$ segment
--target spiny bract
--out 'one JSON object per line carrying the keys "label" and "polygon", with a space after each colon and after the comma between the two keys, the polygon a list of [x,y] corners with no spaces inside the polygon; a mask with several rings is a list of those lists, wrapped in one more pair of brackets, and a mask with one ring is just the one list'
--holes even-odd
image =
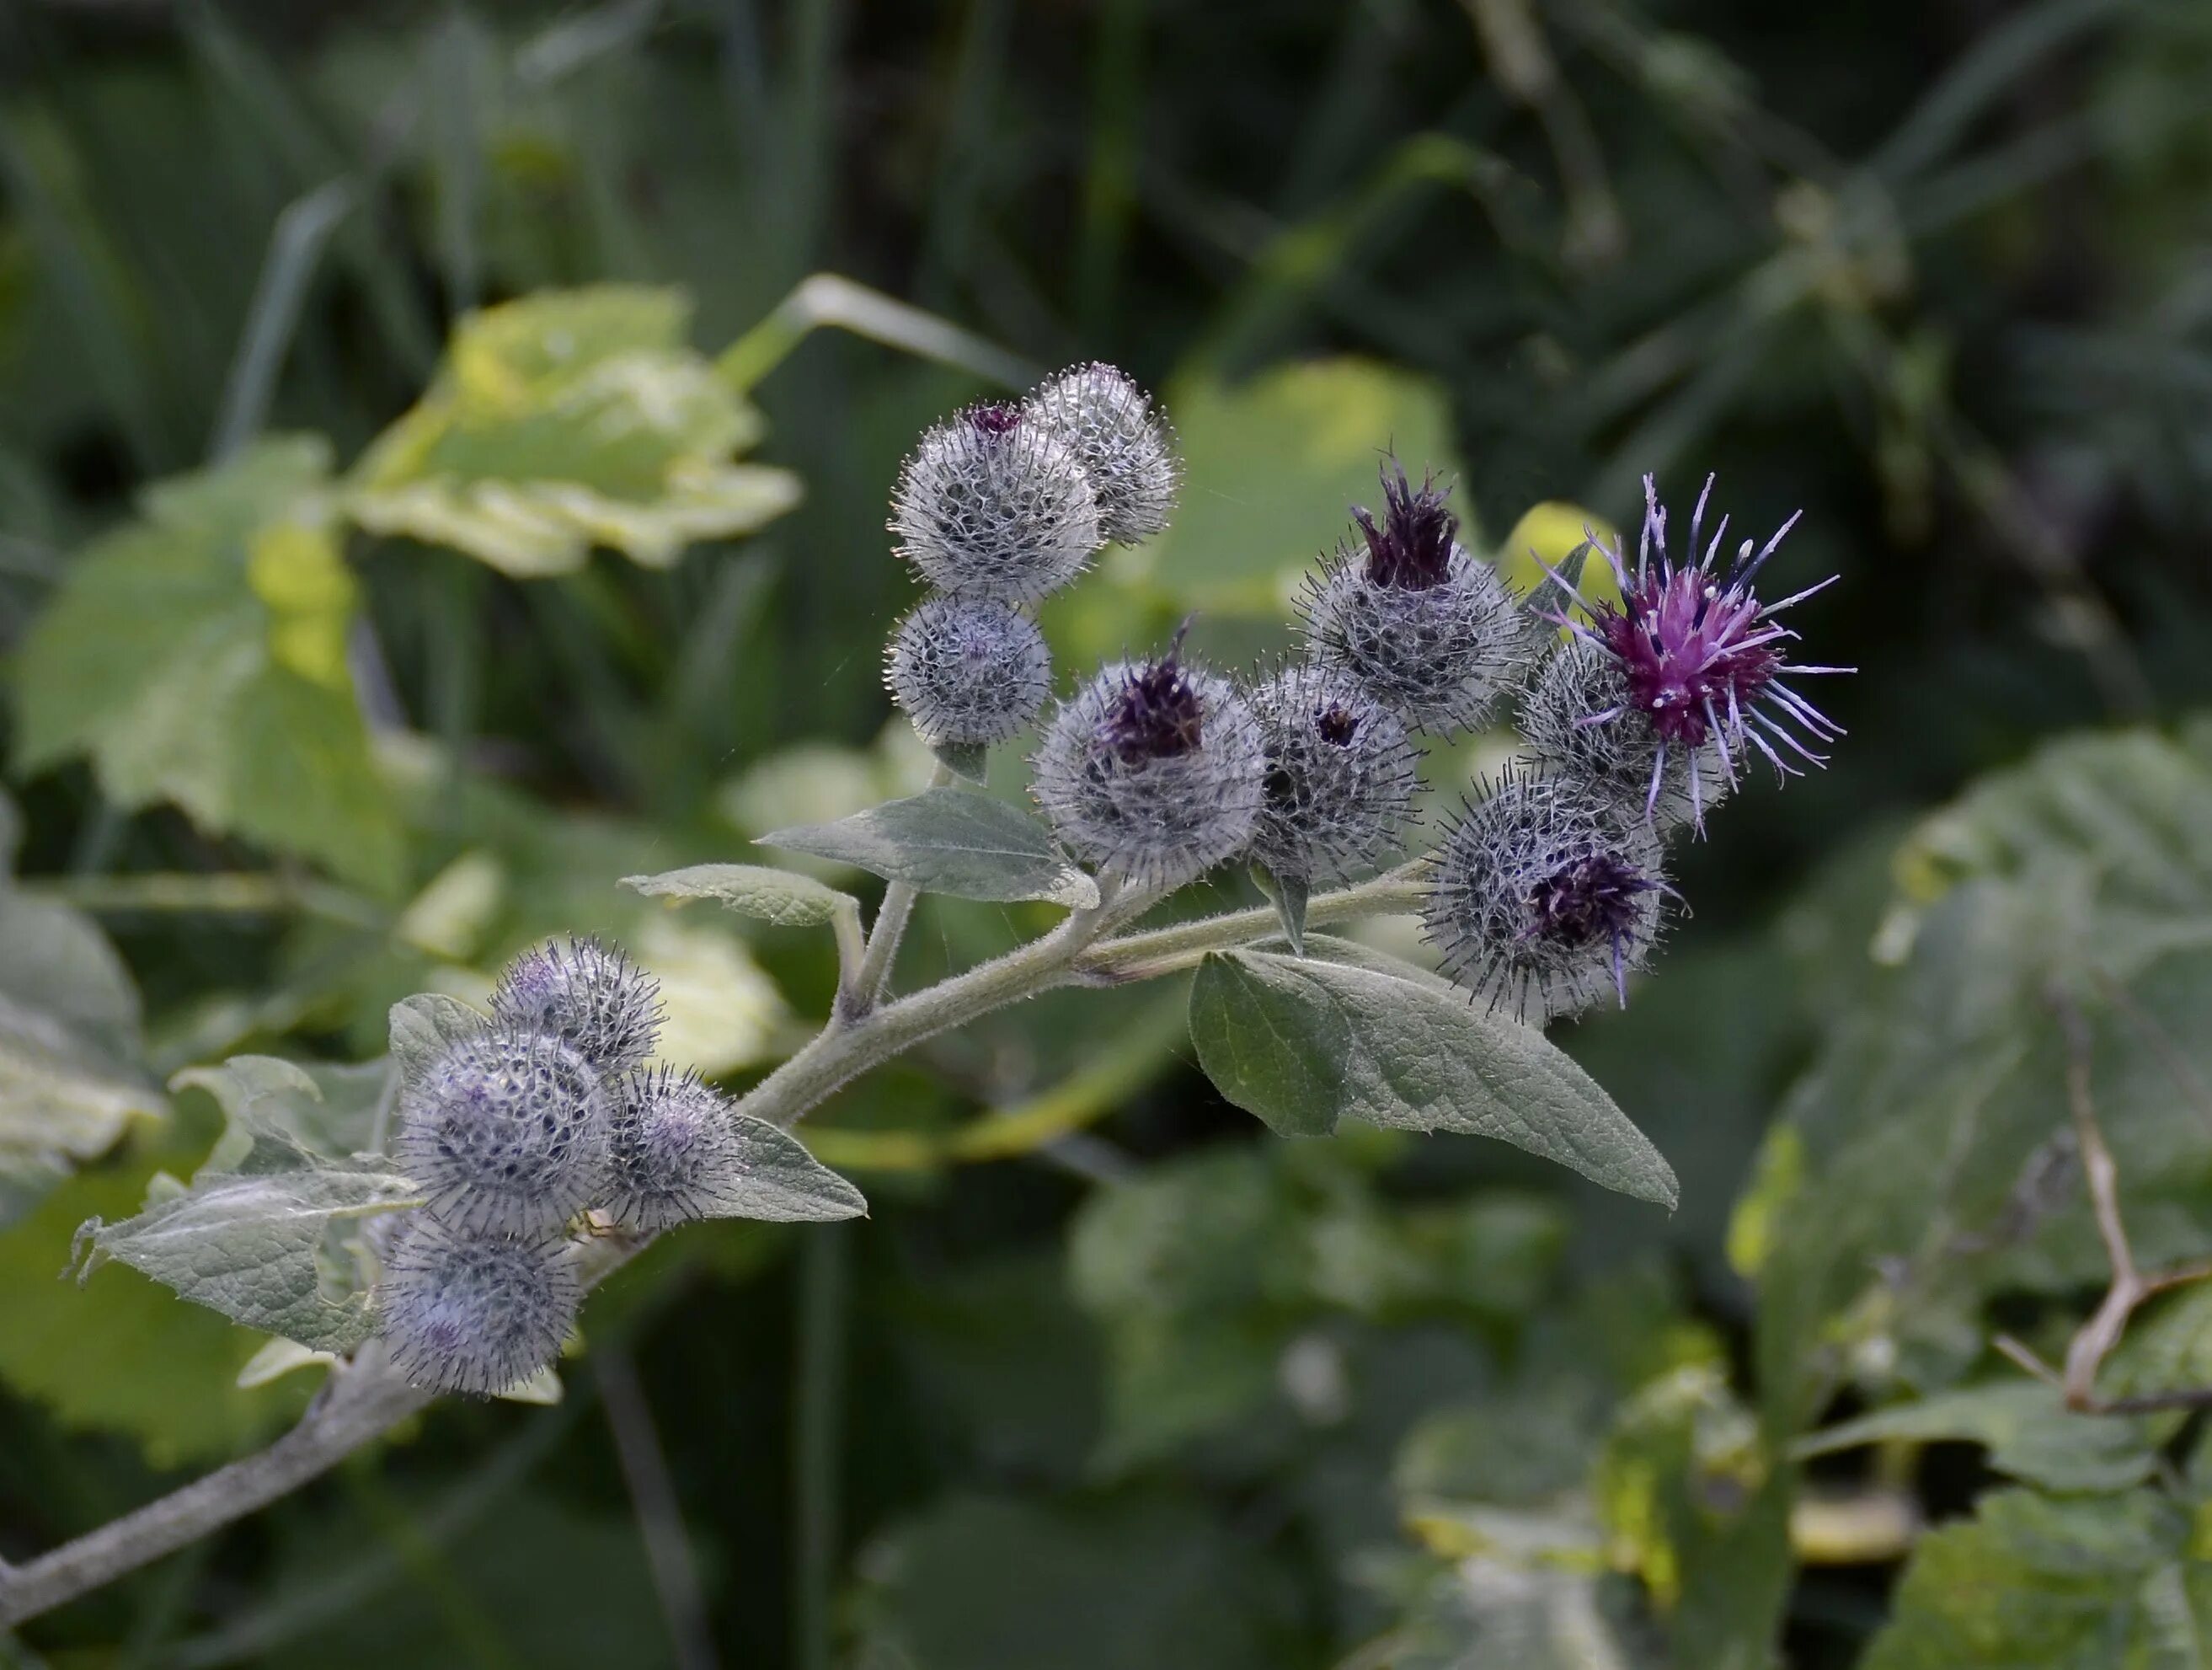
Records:
{"label": "spiny bract", "polygon": [[1034,623],[1012,606],[989,600],[939,596],[926,600],[906,618],[894,637],[886,661],[886,683],[922,741],[932,747],[947,744],[988,745],[1010,738],[1036,715],[1050,692],[1051,656],[1042,635]]}
{"label": "spiny bract", "polygon": [[507,966],[490,997],[494,1018],[512,1028],[552,1037],[571,1045],[599,1073],[612,1075],[642,1063],[652,1052],[663,1016],[657,983],[620,951],[592,939],[549,942],[518,957]]}
{"label": "spiny bract", "polygon": [[1064,440],[1017,406],[993,403],[971,408],[927,431],[903,466],[895,491],[890,528],[898,538],[897,553],[940,590],[1011,602],[1037,601],[1075,578],[1105,539],[1097,497],[1079,456]]}
{"label": "spiny bract", "polygon": [[1241,850],[1249,841],[1261,798],[1266,755],[1256,718],[1228,680],[1183,663],[1177,645],[1153,662],[1111,664],[1059,708],[1035,755],[1034,795],[1062,841],[1078,858],[1149,885],[1164,887],[1190,880]]}
{"label": "spiny bract", "polygon": [[1575,779],[1624,819],[1651,821],[1662,834],[1688,822],[1701,828],[1705,813],[1726,795],[1731,785],[1716,750],[1708,746],[1666,749],[1650,727],[1629,708],[1626,678],[1617,660],[1579,637],[1558,643],[1543,663],[1521,708],[1520,731],[1535,760],[1560,775]]}
{"label": "spiny bract", "polygon": [[1293,662],[1251,689],[1249,698],[1261,730],[1267,758],[1263,801],[1257,816],[1249,855],[1276,875],[1309,881],[1318,875],[1345,877],[1382,861],[1401,847],[1411,817],[1410,803],[1418,779],[1418,758],[1401,722],[1344,670]]}
{"label": "spiny bract", "polygon": [[1533,777],[1510,771],[1450,826],[1432,862],[1431,889],[1422,913],[1425,932],[1448,976],[1497,1007],[1531,1021],[1579,1012],[1608,992],[1625,1005],[1626,975],[1647,960],[1659,933],[1664,884],[1659,842],[1647,826],[1613,819],[1585,789],[1565,779]]}
{"label": "spiny bract", "polygon": [[611,1162],[612,1185],[605,1207],[610,1216],[628,1227],[651,1234],[682,1222],[721,1214],[725,1189],[744,1174],[745,1161],[726,1099],[693,1074],[664,1068],[633,1075],[615,1091]]}
{"label": "spiny bract", "polygon": [[1524,619],[1505,582],[1456,542],[1457,519],[1445,507],[1446,492],[1430,480],[1416,490],[1395,462],[1382,472],[1385,513],[1379,524],[1365,509],[1355,510],[1365,548],[1342,547],[1300,601],[1305,636],[1314,660],[1346,669],[1415,730],[1449,734],[1480,727],[1520,676],[1529,648]]}
{"label": "spiny bract", "polygon": [[403,1170],[426,1193],[428,1212],[453,1227],[509,1234],[555,1229],[601,1197],[607,1179],[609,1107],[600,1076],[579,1051],[556,1038],[499,1025],[449,1045],[407,1089],[394,1151]]}
{"label": "spiny bract", "polygon": [[1181,466],[1174,449],[1172,431],[1145,392],[1122,371],[1105,363],[1073,366],[1046,381],[1029,398],[1028,411],[1072,448],[1089,477],[1098,503],[1104,539],[1124,545],[1135,544],[1164,530],[1169,525],[1180,487]]}
{"label": "spiny bract", "polygon": [[417,1213],[397,1238],[376,1295],[380,1329],[395,1365],[410,1383],[431,1391],[489,1396],[509,1389],[556,1360],[574,1320],[581,1295],[569,1248],[558,1238],[516,1238],[453,1229]]}

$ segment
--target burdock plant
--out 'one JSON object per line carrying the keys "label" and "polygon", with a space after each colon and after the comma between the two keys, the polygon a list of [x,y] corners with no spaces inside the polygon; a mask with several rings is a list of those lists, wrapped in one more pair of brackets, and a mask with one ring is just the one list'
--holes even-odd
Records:
{"label": "burdock plant", "polygon": [[[1841,734],[1795,681],[1841,669],[1801,661],[1781,617],[1820,588],[1766,602],[1754,588],[1783,536],[1722,561],[1725,519],[1701,550],[1707,493],[1678,557],[1655,488],[1634,560],[1601,543],[1620,600],[1588,601],[1570,571],[1525,598],[1463,539],[1444,485],[1385,462],[1379,513],[1363,509],[1304,598],[1302,654],[1243,678],[1204,661],[1197,625],[1081,679],[1051,704],[1052,655],[1030,610],[1079,575],[1105,542],[1142,540],[1165,527],[1181,482],[1170,429],[1123,373],[1096,364],[1063,372],[1021,399],[970,406],[927,432],[898,478],[890,521],[898,554],[930,590],[894,631],[886,666],[892,695],[945,762],[926,791],[834,823],[777,832],[763,843],[856,865],[887,884],[868,929],[858,899],[804,875],[734,862],[629,879],[641,891],[834,932],[842,972],[821,1033],[762,1079],[729,1094],[658,1055],[659,1007],[652,979],[612,946],[567,941],[525,952],[497,981],[488,1015],[433,995],[394,1008],[388,1077],[366,1153],[331,1137],[314,1079],[285,1063],[246,1057],[221,1070],[235,1125],[200,1174],[124,1223],[85,1225],[86,1268],[114,1257],[334,1368],[301,1426],[274,1448],[0,1578],[3,1627],[161,1555],[295,1487],[445,1393],[541,1395],[589,1288],[659,1234],[703,1216],[826,1221],[863,1210],[859,1192],[811,1158],[790,1129],[848,1082],[927,1040],[1048,990],[1187,977],[1195,1056],[1224,1097],[1286,1135],[1323,1136],[1345,1119],[1508,1141],[1639,1198],[1674,1204],[1672,1170],[1600,1088],[1544,1038],[1540,1022],[1631,997],[1678,902],[1663,863],[1668,827],[1699,824],[1754,757],[1789,775]],[[914,990],[898,987],[897,952],[921,893],[1060,911],[1048,928],[1001,955]],[[1422,741],[1495,725],[1519,702],[1527,755],[1433,823],[1414,818]],[[1032,801],[960,786],[1050,706],[1028,756]],[[1418,917],[1434,954],[1427,966],[1332,931],[1386,915]],[[1271,902],[1203,911],[1189,885],[1243,865],[1262,880]]]}

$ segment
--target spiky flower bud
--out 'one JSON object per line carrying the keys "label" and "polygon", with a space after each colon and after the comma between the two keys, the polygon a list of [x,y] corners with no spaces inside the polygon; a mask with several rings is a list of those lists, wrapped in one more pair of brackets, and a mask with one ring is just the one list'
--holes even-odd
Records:
{"label": "spiky flower bud", "polygon": [[1277,875],[1308,881],[1322,875],[1343,877],[1378,862],[1401,845],[1411,817],[1410,801],[1418,781],[1418,757],[1400,720],[1344,670],[1294,662],[1251,690],[1249,700],[1261,727],[1267,758],[1264,794],[1251,844],[1251,856]]}
{"label": "spiky flower bud", "polygon": [[1510,589],[1496,572],[1456,542],[1457,519],[1444,505],[1448,492],[1428,479],[1416,491],[1394,460],[1382,475],[1386,511],[1380,523],[1364,509],[1355,509],[1364,549],[1341,548],[1299,604],[1313,657],[1350,672],[1413,729],[1448,734],[1480,727],[1520,673],[1529,644],[1522,618]]}
{"label": "spiky flower bud", "polygon": [[894,494],[890,529],[899,539],[896,552],[941,590],[1010,602],[1036,601],[1074,579],[1104,540],[1097,497],[1077,454],[1064,440],[1020,407],[993,403],[973,407],[927,432],[903,465]]}
{"label": "spiky flower bud", "polygon": [[1594,542],[1612,565],[1622,601],[1591,603],[1560,576],[1553,578],[1591,617],[1589,625],[1555,617],[1617,665],[1623,688],[1620,699],[1584,716],[1595,722],[1621,717],[1648,733],[1656,759],[1646,793],[1647,813],[1656,820],[1663,788],[1662,769],[1668,758],[1711,746],[1729,783],[1753,748],[1765,757],[1780,777],[1802,774],[1773,745],[1778,742],[1810,765],[1826,764],[1796,732],[1817,743],[1838,738],[1844,733],[1783,678],[1850,673],[1853,668],[1791,662],[1783,645],[1797,636],[1772,618],[1832,583],[1836,576],[1771,605],[1752,591],[1757,575],[1798,519],[1794,514],[1754,555],[1752,540],[1741,541],[1724,576],[1713,567],[1728,532],[1725,515],[1700,555],[1702,522],[1713,480],[1709,475],[1692,513],[1688,550],[1679,569],[1667,549],[1667,516],[1650,476],[1644,477],[1646,513],[1632,573],[1620,543]]}
{"label": "spiky flower bud", "polygon": [[1122,371],[1104,363],[1073,367],[1046,381],[1030,397],[1029,411],[1072,448],[1089,477],[1098,501],[1104,539],[1126,545],[1137,543],[1167,528],[1180,488],[1181,466],[1174,450],[1172,431],[1147,394]]}
{"label": "spiky flower bud", "polygon": [[1182,663],[1180,632],[1166,655],[1150,662],[1111,664],[1058,709],[1034,758],[1036,797],[1064,844],[1077,857],[1147,885],[1172,886],[1194,878],[1241,850],[1249,839],[1262,797],[1266,759],[1258,722],[1228,680]]}
{"label": "spiky flower bud", "polygon": [[1625,1005],[1626,975],[1648,960],[1660,928],[1664,881],[1657,837],[1642,822],[1625,825],[1567,779],[1531,777],[1508,771],[1486,799],[1471,805],[1449,829],[1433,862],[1433,884],[1423,912],[1425,931],[1450,978],[1496,1006],[1531,1021],[1577,1013],[1608,991]]}
{"label": "spiky flower bud", "polygon": [[1668,747],[1630,707],[1627,680],[1618,661],[1580,637],[1558,643],[1545,660],[1522,704],[1519,728],[1534,759],[1549,769],[1580,783],[1626,820],[1649,820],[1662,834],[1688,821],[1701,828],[1705,813],[1726,795],[1732,784],[1711,746]]}
{"label": "spiky flower bud", "polygon": [[411,1384],[431,1391],[489,1396],[511,1388],[556,1359],[575,1317],[581,1295],[568,1246],[557,1238],[514,1238],[453,1229],[417,1213],[396,1240],[376,1295],[379,1326],[394,1364]]}
{"label": "spiky flower bud", "polygon": [[1051,655],[1042,633],[1032,621],[1009,605],[988,600],[940,596],[927,600],[906,618],[892,640],[886,663],[886,681],[897,704],[908,715],[920,738],[927,745],[988,745],[1006,740],[1035,716],[1050,692]]}
{"label": "spiky flower bud", "polygon": [[550,1036],[569,1045],[601,1074],[616,1075],[643,1062],[653,1049],[662,1016],[658,984],[618,950],[592,939],[550,942],[516,958],[505,970],[489,1000],[495,1018],[512,1028]]}
{"label": "spiky flower bud", "polygon": [[650,1233],[718,1214],[725,1187],[743,1172],[745,1161],[733,1131],[729,1102],[693,1073],[663,1068],[635,1074],[615,1089],[611,1152],[612,1189],[605,1204],[608,1214],[630,1228]]}
{"label": "spiky flower bud", "polygon": [[425,1192],[429,1213],[448,1225],[472,1230],[515,1234],[555,1229],[602,1196],[607,1178],[609,1107],[599,1075],[580,1051],[555,1037],[499,1026],[451,1044],[409,1088],[394,1150],[401,1168]]}

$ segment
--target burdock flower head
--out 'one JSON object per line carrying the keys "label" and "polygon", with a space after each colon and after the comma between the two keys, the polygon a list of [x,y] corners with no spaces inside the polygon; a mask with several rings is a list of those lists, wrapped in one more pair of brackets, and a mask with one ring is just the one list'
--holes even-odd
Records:
{"label": "burdock flower head", "polygon": [[896,550],[930,582],[944,591],[1014,603],[1035,601],[1061,588],[1079,574],[1106,539],[1098,498],[1080,458],[1066,439],[1019,405],[994,403],[973,406],[927,432],[903,466],[895,491],[890,528],[900,539]]}
{"label": "burdock flower head", "polygon": [[1229,682],[1183,661],[1180,631],[1166,654],[1152,661],[1110,665],[1057,710],[1036,754],[1034,793],[1060,838],[1078,857],[1150,885],[1170,886],[1194,878],[1246,846],[1261,801],[1267,753],[1253,710]]}
{"label": "burdock flower head", "polygon": [[1836,576],[1771,604],[1753,594],[1753,581],[1798,518],[1795,514],[1754,553],[1753,541],[1742,540],[1723,575],[1713,566],[1727,535],[1726,515],[1700,553],[1701,527],[1713,478],[1709,475],[1692,514],[1688,551],[1679,568],[1667,548],[1667,514],[1648,475],[1644,478],[1646,512],[1632,572],[1620,546],[1591,539],[1613,566],[1622,602],[1592,604],[1557,573],[1553,577],[1591,616],[1588,625],[1559,617],[1579,637],[1607,656],[1619,672],[1616,698],[1574,720],[1579,727],[1629,724],[1650,744],[1651,762],[1644,805],[1647,819],[1656,818],[1670,765],[1688,759],[1686,782],[1693,819],[1703,821],[1702,753],[1709,744],[1729,785],[1754,747],[1783,777],[1802,772],[1775,745],[1814,765],[1826,762],[1811,746],[1842,736],[1844,731],[1784,680],[1856,670],[1792,661],[1785,647],[1797,634],[1774,623],[1777,615],[1831,585]]}
{"label": "burdock flower head", "polygon": [[1434,860],[1432,887],[1423,911],[1424,928],[1448,976],[1492,1003],[1530,1021],[1577,1013],[1607,993],[1625,1005],[1627,973],[1644,966],[1656,942],[1666,887],[1656,837],[1642,825],[1623,825],[1582,786],[1566,778],[1536,778],[1508,771],[1488,797],[1474,804],[1449,827]]}
{"label": "burdock flower head", "polygon": [[908,714],[921,741],[930,745],[987,746],[1009,738],[1035,716],[1049,693],[1052,657],[1037,625],[1012,606],[988,600],[942,595],[930,598],[909,614],[895,634],[887,658],[886,681],[898,705]]}
{"label": "burdock flower head", "polygon": [[1293,662],[1252,688],[1249,696],[1267,750],[1264,794],[1249,855],[1278,877],[1306,882],[1321,876],[1348,877],[1383,860],[1403,844],[1418,778],[1418,758],[1401,722],[1342,669]]}
{"label": "burdock flower head", "polygon": [[1447,734],[1478,728],[1521,672],[1528,649],[1523,619],[1510,592],[1494,570],[1457,543],[1458,520],[1447,507],[1448,491],[1427,478],[1417,490],[1394,459],[1382,472],[1385,510],[1379,520],[1364,508],[1353,510],[1364,544],[1343,547],[1300,603],[1313,659],[1346,670],[1414,729]]}

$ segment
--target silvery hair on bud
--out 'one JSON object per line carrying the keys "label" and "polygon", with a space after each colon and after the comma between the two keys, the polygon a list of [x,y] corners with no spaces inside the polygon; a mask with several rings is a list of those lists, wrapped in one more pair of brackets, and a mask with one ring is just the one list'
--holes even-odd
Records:
{"label": "silvery hair on bud", "polygon": [[1364,549],[1341,546],[1322,575],[1310,582],[1299,606],[1312,659],[1348,670],[1414,730],[1448,734],[1479,728],[1522,674],[1530,639],[1511,591],[1489,564],[1474,558],[1455,539],[1458,521],[1445,506],[1446,491],[1428,480],[1416,490],[1395,463],[1383,472],[1385,513],[1379,521],[1364,509],[1356,510]]}
{"label": "silvery hair on bud", "polygon": [[425,1192],[429,1214],[453,1227],[508,1234],[553,1230],[600,1198],[606,1181],[610,1111],[600,1076],[579,1051],[553,1037],[496,1026],[449,1045],[406,1090],[394,1153],[403,1172]]}
{"label": "silvery hair on bud", "polygon": [[743,1178],[747,1164],[726,1099],[693,1074],[663,1068],[635,1074],[615,1089],[611,1152],[611,1190],[605,1206],[609,1215],[627,1227],[649,1233],[724,1213],[727,1187]]}
{"label": "silvery hair on bud", "polygon": [[1029,398],[1028,411],[1072,448],[1089,477],[1097,498],[1105,539],[1127,545],[1161,533],[1169,525],[1180,489],[1181,466],[1174,449],[1172,430],[1146,393],[1123,372],[1112,366],[1097,363],[1070,368],[1046,381]]}
{"label": "silvery hair on bud", "polygon": [[1382,862],[1402,846],[1412,815],[1409,803],[1418,782],[1418,757],[1401,722],[1344,669],[1292,662],[1253,688],[1248,697],[1261,730],[1267,757],[1264,797],[1255,824],[1249,856],[1278,875],[1310,881],[1320,875],[1346,878]]}
{"label": "silvery hair on bud", "polygon": [[1662,835],[1686,823],[1697,822],[1729,791],[1729,778],[1711,746],[1664,748],[1649,724],[1628,704],[1626,679],[1617,659],[1578,637],[1558,643],[1542,663],[1522,703],[1519,728],[1533,758],[1553,772],[1582,783],[1623,821],[1648,822]]}
{"label": "silvery hair on bud", "polygon": [[1179,886],[1237,853],[1249,840],[1262,796],[1265,752],[1257,722],[1249,705],[1226,680],[1182,663],[1176,649],[1157,661],[1110,664],[1057,710],[1034,758],[1034,795],[1062,842],[1079,859],[1153,887]]}
{"label": "silvery hair on bud", "polygon": [[923,742],[933,747],[947,744],[986,745],[1006,740],[1036,716],[1050,693],[1051,656],[1042,633],[1032,621],[1008,604],[988,600],[938,595],[922,603],[906,618],[893,637],[886,660],[886,684]]}
{"label": "silvery hair on bud", "polygon": [[1510,771],[1449,826],[1432,862],[1432,884],[1423,912],[1425,936],[1437,949],[1445,973],[1483,1000],[1531,1022],[1578,1013],[1605,996],[1626,1002],[1626,977],[1648,960],[1660,929],[1664,881],[1659,841],[1642,823],[1624,825],[1583,789],[1565,779],[1534,777]]}
{"label": "silvery hair on bud", "polygon": [[1097,497],[1078,454],[1063,439],[1018,405],[987,405],[971,408],[926,432],[903,465],[894,493],[890,531],[898,537],[897,553],[940,590],[1008,602],[1037,601],[1075,578],[1105,540]]}
{"label": "silvery hair on bud", "polygon": [[494,1019],[512,1028],[552,1037],[569,1045],[601,1074],[618,1073],[643,1062],[652,1052],[663,1017],[657,982],[631,963],[623,953],[591,939],[549,942],[518,957],[507,966],[490,998]]}
{"label": "silvery hair on bud", "polygon": [[507,1391],[556,1359],[574,1320],[581,1297],[568,1244],[555,1237],[519,1238],[454,1230],[416,1212],[396,1240],[375,1296],[379,1327],[394,1364],[411,1384],[432,1391],[489,1396]]}

